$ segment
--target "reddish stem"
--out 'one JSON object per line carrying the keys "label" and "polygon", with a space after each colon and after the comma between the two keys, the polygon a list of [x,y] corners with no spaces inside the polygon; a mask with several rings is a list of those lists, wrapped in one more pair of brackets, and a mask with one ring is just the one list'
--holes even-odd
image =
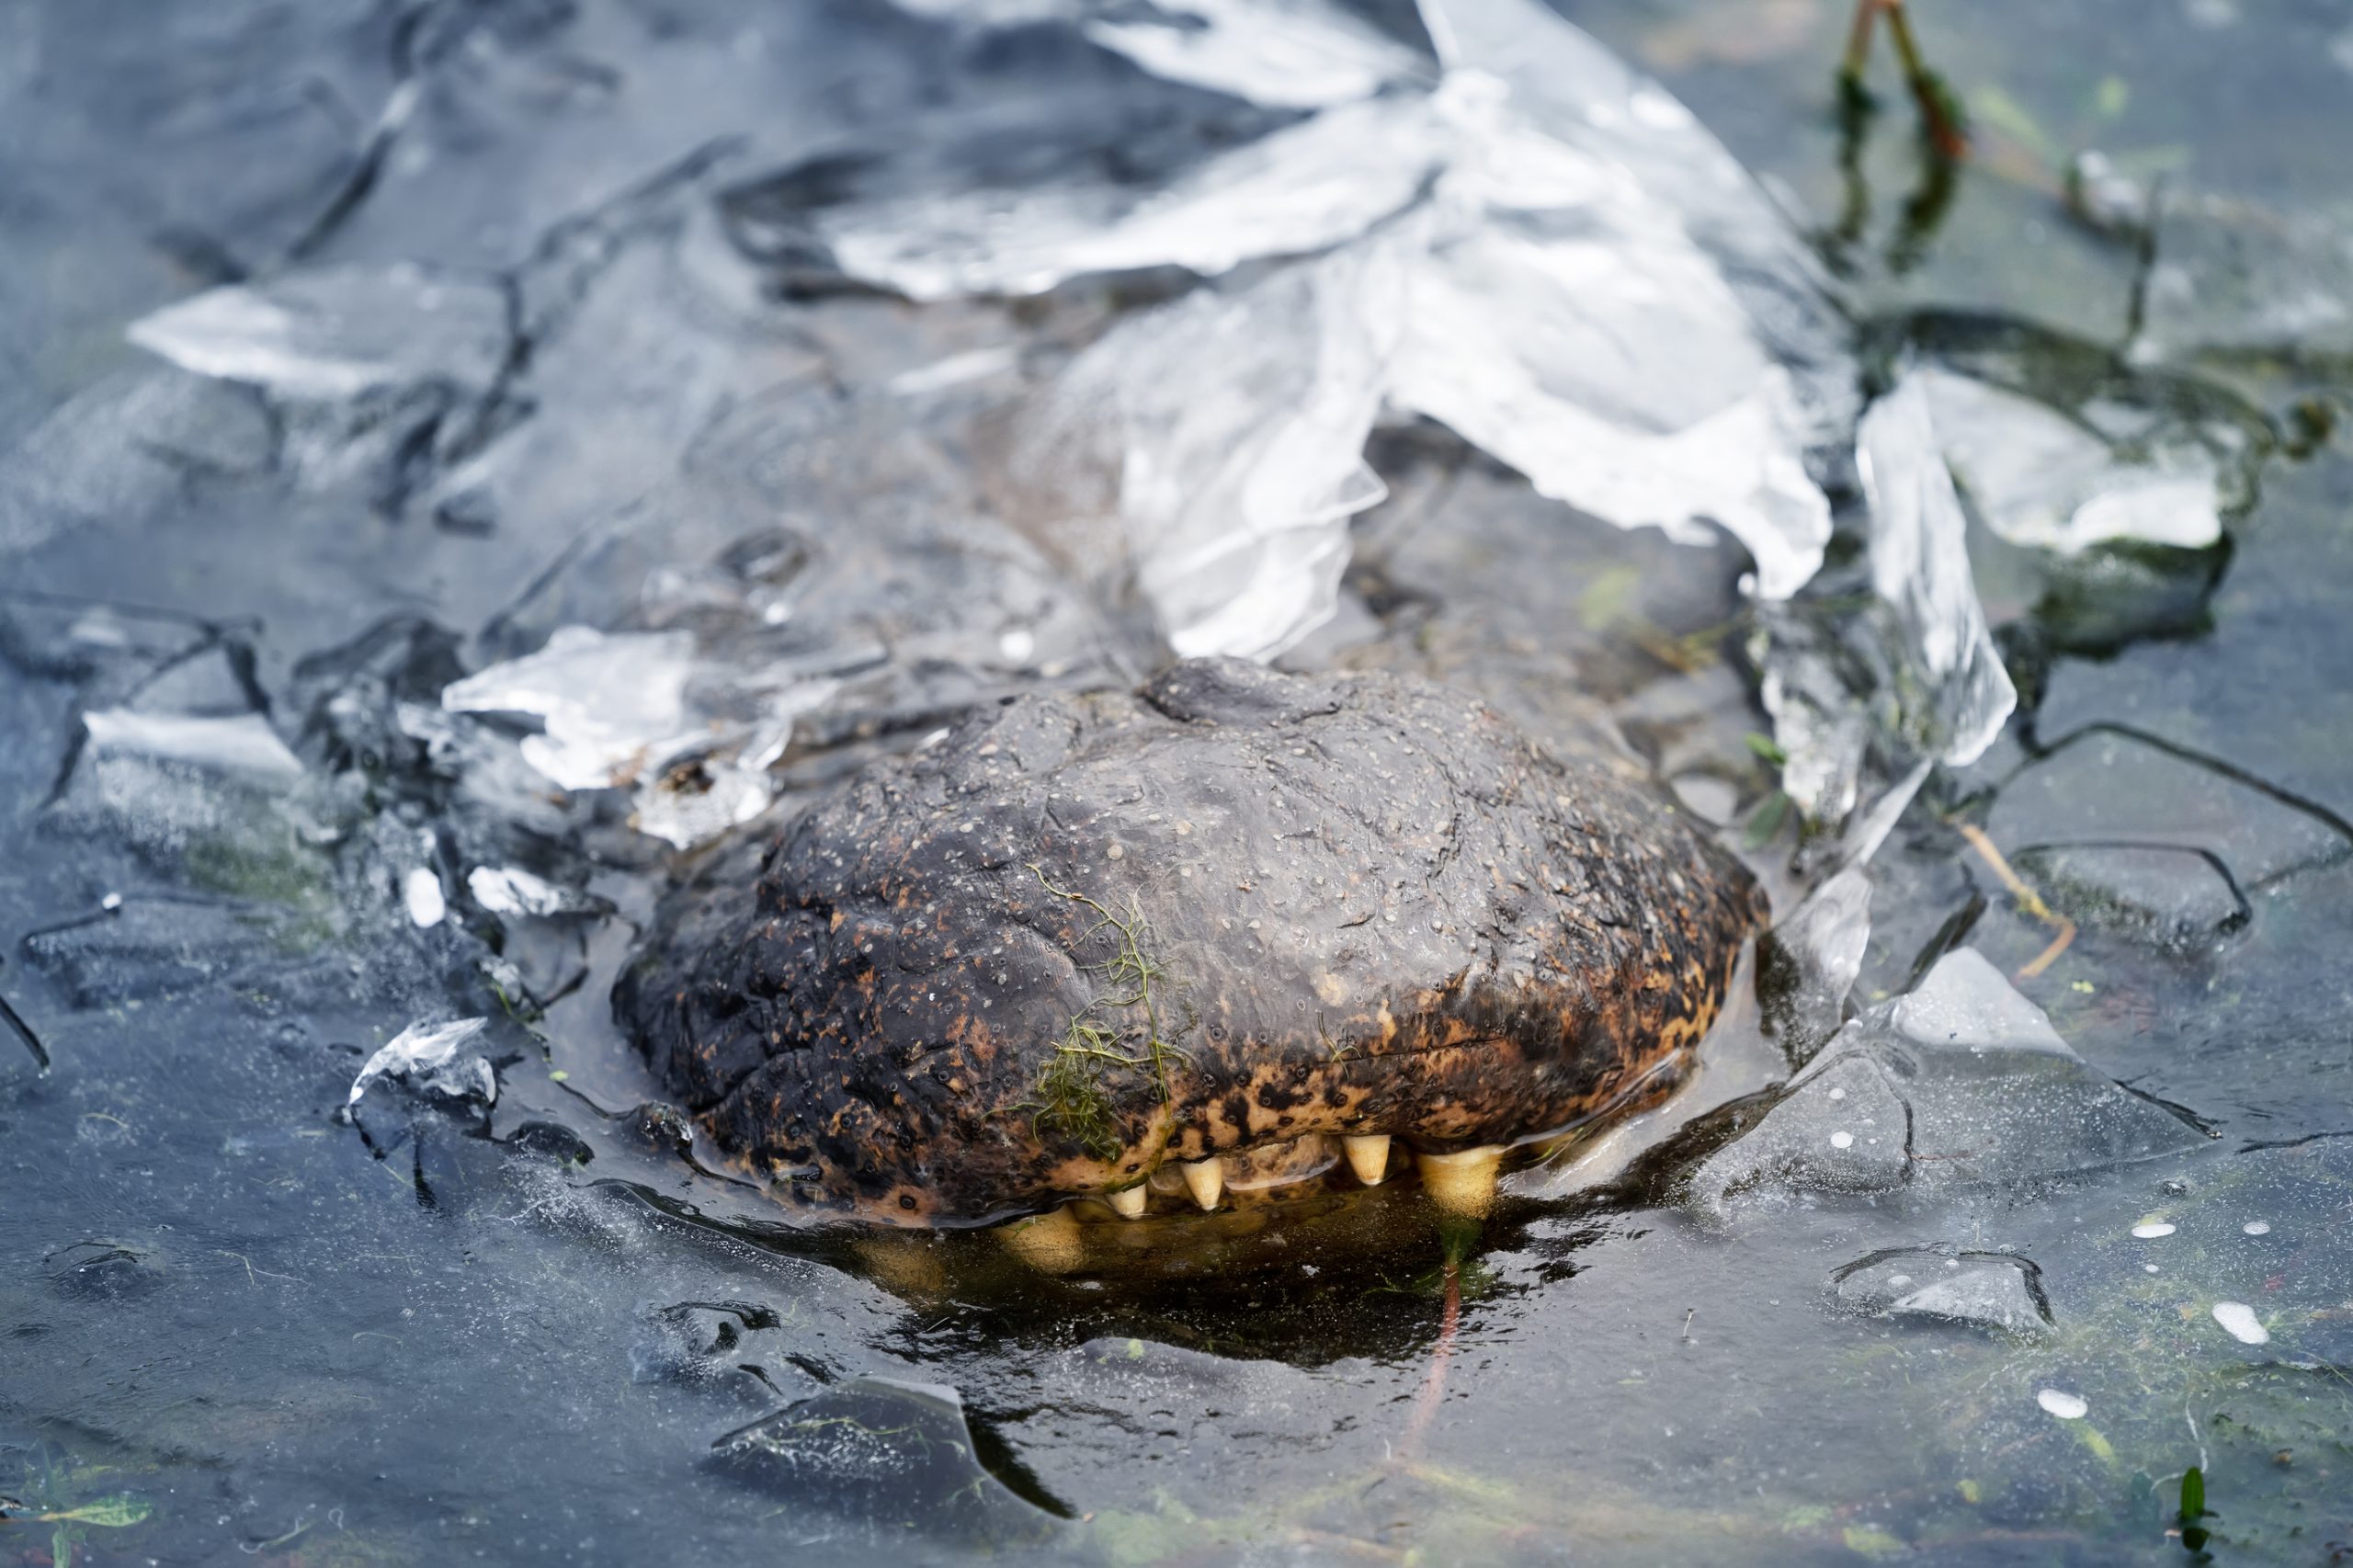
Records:
{"label": "reddish stem", "polygon": [[1447,1372],[1459,1328],[1461,1303],[1460,1268],[1450,1258],[1443,1267],[1443,1308],[1440,1328],[1429,1366],[1402,1441],[1404,1457],[1412,1458],[1417,1452],[1422,1438],[1443,1397]]}

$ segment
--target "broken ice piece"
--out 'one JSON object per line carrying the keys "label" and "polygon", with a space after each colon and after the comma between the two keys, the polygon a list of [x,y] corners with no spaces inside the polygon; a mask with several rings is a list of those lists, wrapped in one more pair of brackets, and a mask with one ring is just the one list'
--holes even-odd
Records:
{"label": "broken ice piece", "polygon": [[272,783],[290,783],[301,776],[302,765],[262,715],[256,713],[218,716],[143,712],[119,708],[85,712],[83,720],[94,755],[131,755]]}
{"label": "broken ice piece", "polygon": [[546,916],[584,912],[594,907],[593,902],[568,889],[562,888],[517,867],[477,867],[468,873],[467,885],[475,901],[486,910],[498,914]]}
{"label": "broken ice piece", "polygon": [[2137,458],[2120,454],[2101,434],[2078,418],[2021,393],[1944,369],[1927,367],[1912,374],[1926,391],[1935,433],[1950,470],[1985,526],[2006,541],[2073,555],[2103,542],[2131,540],[2188,550],[2205,549],[2222,538],[2219,467],[2213,453],[2188,439],[2165,443]]}
{"label": "broken ice piece", "polygon": [[419,867],[409,869],[403,881],[404,902],[413,923],[421,929],[438,926],[446,916],[448,906],[439,876],[430,868]]}
{"label": "broken ice piece", "polygon": [[489,280],[441,274],[406,264],[389,267],[344,266],[291,273],[263,282],[219,287],[155,312],[132,324],[126,334],[132,342],[197,374],[255,384],[284,398],[337,403],[378,390],[433,382],[474,393],[488,390],[506,358],[510,338],[506,293]]}
{"label": "broken ice piece", "polygon": [[1870,933],[1870,906],[1871,884],[1861,868],[1851,865],[1809,893],[1791,914],[1776,924],[1759,941],[1757,990],[1773,1034],[1794,1062],[1807,1061],[1842,1026],[1846,1001],[1860,971]]}
{"label": "broken ice piece", "polygon": [[960,1396],[953,1388],[869,1374],[825,1389],[716,1440],[710,1462],[723,1472],[786,1500],[833,1513],[870,1510],[896,1532],[983,1533],[996,1540],[1038,1537],[1055,1528],[1055,1521],[1012,1492],[979,1463]]}
{"label": "broken ice piece", "polygon": [[1087,39],[1166,80],[1222,92],[1272,108],[1316,108],[1368,97],[1396,82],[1431,74],[1427,61],[1342,7],[1321,0],[1158,0],[1155,16],[1090,18],[1080,25]]}
{"label": "broken ice piece", "polygon": [[346,1108],[356,1107],[377,1082],[388,1078],[406,1084],[411,1089],[429,1096],[460,1102],[472,1101],[486,1106],[494,1102],[497,1091],[495,1074],[488,1061],[477,1054],[459,1052],[486,1028],[486,1018],[471,1017],[436,1025],[414,1024],[373,1054],[351,1084]]}
{"label": "broken ice piece", "polygon": [[1915,373],[1870,406],[1859,431],[1857,459],[1870,511],[1870,560],[1872,586],[1878,597],[1892,608],[1904,641],[1904,667],[1923,688],[1920,700],[1905,702],[1897,730],[1923,751],[1958,767],[1975,760],[1990,744],[2016,706],[2017,692],[1992,641],[1975,589],[1966,546],[1966,521],[1938,443],[1925,385]]}
{"label": "broken ice piece", "polygon": [[524,738],[520,751],[530,767],[566,790],[616,788],[693,739],[683,694],[693,665],[694,638],[687,631],[607,634],[587,627],[567,626],[556,630],[540,651],[483,669],[444,688],[441,705],[451,711],[536,714],[545,724],[544,733]]}
{"label": "broken ice piece", "polygon": [[1946,1321],[2020,1335],[2037,1335],[2054,1322],[2037,1264],[2015,1255],[1938,1246],[1879,1251],[1836,1270],[1830,1278],[1833,1295],[1842,1308],[1872,1316]]}
{"label": "broken ice piece", "polygon": [[2177,1153],[2203,1145],[2203,1132],[2168,1108],[2132,1094],[2086,1064],[2052,1029],[2047,1017],[1972,948],[1946,954],[1915,991],[1870,1009],[1848,1023],[1746,1132],[1710,1155],[1688,1178],[1686,1196],[1705,1209],[1721,1212],[1728,1198],[1744,1190],[1868,1192],[2023,1181]]}
{"label": "broken ice piece", "polygon": [[1040,294],[1074,277],[1177,266],[1209,278],[1259,257],[1311,255],[1355,238],[1415,200],[1442,155],[1438,122],[1419,101],[1378,100],[1336,108],[1215,157],[1164,187],[1142,190],[1117,183],[926,191],[903,198],[820,210],[811,220],[843,272],[925,302],[963,296]]}

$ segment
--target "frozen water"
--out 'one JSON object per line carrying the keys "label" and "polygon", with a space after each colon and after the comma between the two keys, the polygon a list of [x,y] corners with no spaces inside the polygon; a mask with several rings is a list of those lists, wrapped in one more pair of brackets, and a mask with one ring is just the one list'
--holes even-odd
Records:
{"label": "frozen water", "polygon": [[1787,1093],[1748,1131],[1708,1158],[1689,1179],[1689,1195],[1703,1206],[1719,1210],[1730,1196],[1750,1187],[1852,1192],[2018,1182],[2184,1152],[2203,1144],[2205,1136],[2173,1111],[2125,1090],[2086,1063],[2052,1028],[2046,1015],[2018,993],[1972,948],[1942,957],[1915,991],[1872,1008],[1854,1019],[1792,1080]]}
{"label": "frozen water", "polygon": [[186,495],[193,475],[233,478],[262,472],[270,462],[275,440],[267,410],[249,391],[174,370],[149,374],[125,372],[102,380],[57,408],[15,448],[0,454],[0,556],[33,550],[62,531],[90,522],[136,520]]}
{"label": "frozen water", "polygon": [[2204,549],[2222,538],[2217,461],[2202,446],[2185,444],[2163,448],[2140,460],[2120,455],[2097,431],[2046,403],[1964,375],[1931,367],[1914,372],[1926,390],[1936,435],[1949,466],[1980,518],[2007,541],[2073,555],[2097,544],[2124,539],[2183,549]]}
{"label": "frozen water", "polygon": [[256,713],[216,716],[110,709],[83,714],[91,751],[97,756],[127,755],[237,776],[258,782],[285,785],[301,778],[302,765],[262,715]]}
{"label": "frozen water", "polygon": [[978,1462],[961,1400],[953,1388],[869,1374],[852,1378],[717,1439],[710,1461],[723,1472],[789,1502],[819,1503],[836,1514],[847,1501],[904,1540],[911,1524],[934,1538],[984,1539],[1006,1543],[1040,1540],[1056,1528],[1053,1518],[1016,1495]]}
{"label": "frozen water", "polygon": [[[1210,465],[1171,466],[1129,443],[1120,499],[1129,522],[1156,539],[1171,516],[1227,517],[1237,538],[1177,547],[1176,576],[1145,567],[1138,580],[1178,651],[1271,656],[1320,623],[1347,550],[1346,517],[1376,494],[1340,471],[1348,505],[1331,499],[1345,443],[1361,438],[1380,402],[1438,419],[1528,476],[1539,491],[1621,527],[1660,527],[1683,542],[1706,543],[1720,526],[1749,548],[1765,597],[1787,597],[1814,573],[1829,534],[1828,506],[1804,463],[1808,447],[1839,438],[1853,399],[1843,326],[1802,245],[1731,157],[1673,99],[1544,8],[1505,0],[1427,8],[1448,69],[1435,88],[1332,95],[1331,107],[1152,188],[1109,184],[938,192],[820,209],[810,220],[844,271],[920,299],[1043,290],[1074,276],[1172,265],[1215,276],[1248,259],[1341,249],[1313,266],[1381,279],[1369,292],[1323,288],[1305,334],[1294,289],[1265,283],[1198,308],[1213,318],[1256,310],[1246,335],[1306,360],[1290,376],[1268,375],[1262,352],[1226,370],[1207,354],[1188,366],[1182,396],[1222,426],[1256,431],[1257,481],[1285,491],[1305,475],[1313,494],[1282,494],[1279,548],[1264,518],[1232,506],[1233,473]],[[1195,562],[1218,555],[1246,557],[1248,588],[1214,621],[1199,611]],[[1288,382],[1314,375],[1324,405],[1300,418]],[[1116,330],[1097,348],[1150,366],[1136,336]],[[1061,404],[1084,403],[1098,367],[1083,359]],[[1135,23],[1121,38],[1163,37],[1158,24]],[[1223,4],[1191,40],[1215,40]]]}
{"label": "frozen water", "polygon": [[1072,414],[1114,415],[1120,459],[1119,502],[1138,585],[1155,610],[1168,642],[1180,654],[1227,653],[1267,658],[1329,618],[1347,556],[1347,518],[1384,494],[1360,456],[1380,404],[1380,373],[1389,347],[1371,330],[1396,318],[1403,281],[1393,260],[1378,248],[1347,251],[1272,276],[1237,293],[1206,290],[1121,324],[1071,366],[1057,396]]}
{"label": "frozen water", "polygon": [[2157,199],[2142,329],[2132,352],[2143,358],[2188,358],[2203,352],[2265,351],[2302,357],[2342,354],[2353,348],[2353,232],[2337,213],[2323,210],[2280,211],[2244,199],[2185,188],[2169,188]]}
{"label": "frozen water", "polygon": [[2253,915],[2248,892],[2346,855],[2348,846],[2335,824],[2211,765],[2159,747],[2129,733],[2096,728],[2066,739],[2003,784],[1985,825],[2053,908],[2087,926],[2116,930],[2169,946],[2192,946],[2244,927]]}
{"label": "frozen water", "polygon": [[2029,1259],[2005,1253],[1964,1250],[1949,1246],[1896,1249],[1873,1254],[1835,1271],[1831,1282],[1834,1298],[1844,1309],[1874,1316],[1952,1322],[2020,1336],[2037,1336],[2052,1327],[2052,1316],[2038,1267]]}
{"label": "frozen water", "polygon": [[1802,1063],[1836,1033],[1845,1021],[1845,1005],[1860,970],[1870,937],[1870,881],[1859,866],[1848,866],[1813,890],[1790,914],[1777,923],[1760,945],[1758,991],[1775,1034],[1793,1062]]}
{"label": "frozen water", "polygon": [[486,668],[450,686],[442,695],[443,707],[453,712],[504,712],[533,715],[545,722],[545,733],[522,740],[522,756],[534,768],[563,788],[579,790],[621,787],[692,739],[684,699],[694,644],[689,633],[605,633],[585,626],[559,628],[540,652]]}
{"label": "frozen water", "polygon": [[1081,24],[1086,36],[1164,78],[1229,94],[1273,108],[1313,108],[1369,97],[1392,83],[1428,74],[1427,61],[1337,6],[1320,0],[1162,0],[1158,17],[1138,19],[1096,17]]}
{"label": "frozen water", "polygon": [[510,336],[507,296],[493,282],[405,266],[384,267],[347,266],[290,273],[266,283],[221,287],[152,313],[127,329],[131,341],[194,373],[256,385],[288,400],[332,403],[431,381],[475,395],[488,390],[506,358]]}
{"label": "frozen water", "polygon": [[2223,771],[2119,731],[2096,728],[2056,746],[2004,784],[1986,825],[2000,842],[2018,846],[2120,842],[2212,850],[2245,885],[2256,885],[2345,852],[2345,841],[2328,823]]}
{"label": "frozen water", "polygon": [[2140,936],[2162,945],[2188,948],[2238,930],[2252,918],[2253,908],[2219,856],[2193,847],[2150,844],[2035,846],[2010,855],[2012,865],[2038,889],[2047,903],[2082,924]]}
{"label": "frozen water", "polygon": [[1926,392],[1918,379],[1909,377],[1866,412],[1859,435],[1858,461],[1870,509],[1870,556],[1872,587],[1892,608],[1904,638],[1904,664],[1929,687],[1924,704],[1904,703],[1897,729],[1915,750],[1960,766],[1984,753],[2016,705],[2017,694],[1989,634],[1974,586],[1966,544],[1966,522],[1941,456]]}
{"label": "frozen water", "polygon": [[927,192],[893,201],[831,209],[817,214],[816,227],[845,272],[926,301],[975,294],[1029,294],[1045,291],[1075,276],[1175,266],[1212,277],[1252,258],[1310,254],[1354,238],[1415,199],[1443,155],[1438,122],[1424,100],[1384,100],[1339,106],[1215,158],[1161,189],[1065,183],[1025,190]]}
{"label": "frozen water", "polygon": [[403,1083],[415,1092],[438,1098],[491,1105],[497,1096],[497,1081],[492,1065],[480,1054],[460,1052],[485,1028],[488,1020],[476,1017],[438,1024],[415,1023],[373,1054],[350,1084],[346,1107],[357,1107],[374,1085],[386,1079]]}

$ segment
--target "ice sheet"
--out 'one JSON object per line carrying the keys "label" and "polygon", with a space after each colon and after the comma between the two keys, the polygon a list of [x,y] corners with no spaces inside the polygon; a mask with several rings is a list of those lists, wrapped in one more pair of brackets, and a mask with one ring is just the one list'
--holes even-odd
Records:
{"label": "ice sheet", "polygon": [[1092,404],[1098,389],[1116,414],[1121,460],[1120,502],[1138,584],[1178,654],[1233,653],[1267,658],[1330,617],[1347,557],[1347,518],[1384,494],[1360,457],[1380,405],[1379,386],[1390,345],[1379,329],[1396,319],[1403,278],[1381,248],[1355,247],[1231,293],[1205,290],[1123,323],[1071,368],[1065,391]]}
{"label": "ice sheet", "polygon": [[[1706,542],[1713,523],[1737,535],[1756,561],[1756,591],[1769,598],[1790,595],[1817,570],[1829,533],[1828,505],[1806,467],[1809,445],[1842,438],[1853,399],[1843,322],[1797,235],[1720,144],[1673,98],[1545,8],[1511,0],[1431,1],[1423,15],[1447,67],[1435,87],[1419,86],[1389,50],[1345,84],[1289,73],[1323,111],[1199,165],[1165,188],[1063,185],[1022,191],[950,191],[819,211],[813,220],[847,272],[918,298],[1043,290],[1080,275],[1174,266],[1213,276],[1253,258],[1347,254],[1401,280],[1397,303],[1348,316],[1323,311],[1312,338],[1289,315],[1296,302],[1277,287],[1221,301],[1204,312],[1262,311],[1245,335],[1313,358],[1335,417],[1294,418],[1288,377],[1267,375],[1263,354],[1245,355],[1230,375],[1199,360],[1186,387],[1230,430],[1250,432],[1261,473],[1324,476],[1365,397],[1437,419],[1528,476],[1540,491],[1621,527],[1660,527],[1683,542]],[[1180,573],[1144,562],[1136,575],[1181,651],[1271,655],[1320,621],[1347,548],[1345,506],[1325,506],[1316,539],[1229,506],[1232,537],[1221,546],[1188,526]],[[1199,0],[1204,25],[1176,33],[1159,22],[1089,22],[1090,32],[1172,75],[1237,38],[1291,39],[1306,12],[1293,6]],[[1121,508],[1137,532],[1157,540],[1175,517],[1208,517],[1225,502],[1232,476],[1212,464],[1154,468],[1146,447],[1129,445]],[[1220,614],[1199,603],[1194,566],[1221,550],[1256,567],[1227,575],[1238,597]],[[1328,381],[1342,367],[1369,380],[1349,397]],[[1139,338],[1115,331],[1104,349],[1135,353]],[[1339,34],[1318,15],[1310,28],[1324,49]],[[1233,71],[1227,87],[1270,102]],[[1368,341],[1342,351],[1334,335],[1349,330]]]}
{"label": "ice sheet", "polygon": [[1429,74],[1427,60],[1340,7],[1315,0],[1162,0],[1153,19],[1096,17],[1081,25],[1086,37],[1165,79],[1229,94],[1273,108],[1315,108],[1368,97],[1390,84]]}
{"label": "ice sheet", "polygon": [[2181,1153],[2205,1142],[2201,1131],[2165,1108],[2132,1094],[2082,1060],[2053,1029],[2047,1017],[1972,948],[1947,953],[1915,991],[1873,1007],[1850,1022],[1792,1081],[1788,1093],[1738,1138],[1709,1156],[1690,1177],[1688,1195],[1704,1210],[1718,1212],[1742,1191],[1870,1193],[1983,1184],[2010,1184]]}
{"label": "ice sheet", "polygon": [[1419,99],[1342,105],[1217,157],[1164,188],[1070,183],[1020,189],[932,190],[899,199],[825,210],[815,222],[843,271],[920,301],[1043,292],[1074,277],[1174,266],[1213,277],[1250,259],[1313,253],[1354,238],[1415,199],[1442,155],[1437,121]]}
{"label": "ice sheet", "polygon": [[126,329],[131,341],[192,372],[260,386],[286,398],[331,403],[422,381],[442,381],[476,393],[489,387],[506,356],[509,338],[506,293],[488,279],[437,273],[413,266],[376,267],[353,265],[290,273],[266,282],[213,289],[145,316]]}
{"label": "ice sheet", "polygon": [[2169,448],[2138,461],[2119,455],[2100,434],[2047,403],[1954,371],[1928,366],[1914,373],[1926,392],[1936,435],[1949,466],[1985,525],[2007,541],[2073,555],[2102,542],[2133,540],[2187,549],[2204,549],[2222,536],[2215,460],[2201,448]]}
{"label": "ice sheet", "polygon": [[564,790],[617,788],[692,739],[684,697],[695,644],[689,633],[607,633],[585,626],[558,629],[540,652],[489,667],[449,686],[441,695],[445,710],[460,712],[510,712],[540,716],[545,733],[523,739],[524,760]]}
{"label": "ice sheet", "polygon": [[1859,436],[1858,461],[1870,509],[1870,556],[1872,588],[1893,611],[1904,665],[1925,684],[1919,700],[1904,700],[1900,728],[1915,749],[1958,766],[1972,761],[1990,744],[2016,706],[2017,692],[1993,642],[1975,591],[1966,544],[1966,522],[1937,441],[1926,390],[1917,378],[1907,378],[1866,413]]}

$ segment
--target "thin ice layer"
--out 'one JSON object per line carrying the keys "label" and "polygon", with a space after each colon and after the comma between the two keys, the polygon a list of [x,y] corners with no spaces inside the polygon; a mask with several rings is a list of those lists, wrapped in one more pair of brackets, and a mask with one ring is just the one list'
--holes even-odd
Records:
{"label": "thin ice layer", "polygon": [[559,628],[540,652],[484,669],[447,687],[441,699],[449,711],[508,712],[536,715],[545,722],[544,733],[524,738],[521,754],[531,766],[563,789],[614,788],[692,739],[683,695],[691,668],[693,638],[685,632],[606,634],[586,627]]}
{"label": "thin ice layer", "polygon": [[920,300],[1041,293],[1074,277],[1174,266],[1212,277],[1256,257],[1313,254],[1355,237],[1415,199],[1440,157],[1436,127],[1418,100],[1342,105],[1220,156],[1164,188],[1142,190],[1114,183],[938,191],[821,213],[816,224],[844,272]]}
{"label": "thin ice layer", "polygon": [[1387,344],[1377,329],[1395,317],[1401,281],[1393,263],[1380,250],[1351,249],[1230,294],[1205,290],[1121,324],[1071,368],[1065,392],[1115,409],[1121,456],[1120,499],[1139,587],[1157,611],[1165,635],[1180,656],[1224,653],[1267,658],[1331,616],[1347,556],[1347,518],[1384,494],[1360,456],[1375,417]]}
{"label": "thin ice layer", "polygon": [[[1211,276],[1249,259],[1325,250],[1372,253],[1403,280],[1399,304],[1300,331],[1284,291],[1269,289],[1213,308],[1261,310],[1247,335],[1314,357],[1319,379],[1347,362],[1370,378],[1352,398],[1325,384],[1331,406],[1374,398],[1438,419],[1529,476],[1539,490],[1621,527],[1658,526],[1686,543],[1711,540],[1711,522],[1735,533],[1757,562],[1756,591],[1784,597],[1813,574],[1829,534],[1828,506],[1803,464],[1808,444],[1834,437],[1852,412],[1843,324],[1802,246],[1736,163],[1671,97],[1546,9],[1510,0],[1430,4],[1424,13],[1448,69],[1434,91],[1393,84],[1380,97],[1352,97],[1143,194],[1111,185],[938,194],[816,214],[844,269],[918,298],[1041,290],[1083,274],[1174,265]],[[1212,616],[1193,595],[1216,579],[1191,565],[1222,547],[1189,533],[1174,576],[1151,560],[1175,517],[1211,517],[1230,495],[1230,472],[1205,464],[1127,474],[1122,509],[1143,546],[1137,576],[1182,652],[1279,653],[1321,619],[1347,546],[1346,506],[1322,506],[1319,540],[1289,524],[1271,535],[1264,514],[1233,510],[1225,553],[1256,562],[1227,612]],[[1267,474],[1327,473],[1337,432],[1361,421],[1295,416],[1289,378],[1269,375],[1255,352],[1232,374],[1188,365],[1188,395],[1211,403],[1214,423],[1253,434],[1254,465]],[[1182,70],[1165,27],[1097,22],[1095,32],[1121,42],[1147,69]],[[1220,0],[1196,48],[1229,26],[1272,38],[1298,11]],[[1342,330],[1369,339],[1356,351],[1335,344]],[[1105,347],[1132,353],[1135,340],[1115,333]]]}
{"label": "thin ice layer", "polygon": [[1428,74],[1426,60],[1355,16],[1324,0],[1162,0],[1154,17],[1097,17],[1081,24],[1086,37],[1162,78],[1217,91],[1274,108],[1316,108],[1368,97],[1392,83]]}
{"label": "thin ice layer", "polygon": [[2216,459],[2202,448],[2177,443],[2140,461],[2120,456],[2100,433],[2045,403],[1954,371],[1930,366],[1914,373],[1924,388],[1944,459],[1986,526],[2008,542],[2074,555],[2092,546],[2120,540],[2200,550],[2216,542],[2222,533]]}
{"label": "thin ice layer", "polygon": [[1746,1190],[1868,1193],[1986,1183],[2014,1183],[2181,1153],[2205,1142],[2199,1129],[2165,1107],[2135,1096],[2086,1062],[2062,1040],[2044,1015],[1972,948],[1946,954],[1915,991],[1871,1008],[1853,1020],[1793,1079],[1787,1094],[1737,1139],[1711,1155],[1690,1177],[1687,1194],[1703,1208],[1720,1210],[1732,1196]]}
{"label": "thin ice layer", "polygon": [[387,1079],[402,1082],[422,1094],[455,1100],[475,1100],[486,1105],[495,1101],[497,1086],[494,1070],[482,1055],[460,1051],[485,1028],[486,1018],[470,1017],[439,1024],[413,1024],[372,1055],[356,1076],[347,1094],[347,1107],[357,1107],[377,1082]]}
{"label": "thin ice layer", "polygon": [[381,267],[352,265],[292,273],[261,283],[216,288],[142,317],[126,330],[131,341],[194,373],[257,385],[283,397],[330,403],[421,381],[441,381],[477,393],[490,385],[506,356],[510,338],[506,291],[487,280],[440,274],[408,265]]}
{"label": "thin ice layer", "polygon": [[1868,410],[1859,435],[1858,461],[1870,511],[1870,554],[1871,587],[1893,613],[1903,665],[1923,687],[1919,699],[1904,702],[1902,730],[1915,750],[1957,766],[1973,761],[1992,743],[2016,705],[2017,692],[1992,641],[1974,586],[1966,545],[1966,522],[1938,443],[1925,388],[1916,378],[1908,378]]}

